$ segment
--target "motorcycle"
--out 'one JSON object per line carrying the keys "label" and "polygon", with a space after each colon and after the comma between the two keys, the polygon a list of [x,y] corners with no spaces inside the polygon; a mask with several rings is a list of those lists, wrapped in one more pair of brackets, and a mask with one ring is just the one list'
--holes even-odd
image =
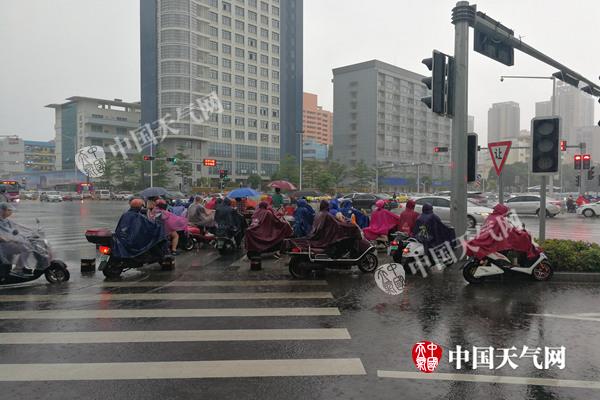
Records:
{"label": "motorcycle", "polygon": [[215,241],[215,235],[207,231],[206,228],[189,225],[187,231],[188,237],[188,241],[191,241],[193,245],[189,249],[189,242],[186,250],[191,250],[197,245],[203,245],[207,244],[214,247]]}
{"label": "motorcycle", "polygon": [[404,232],[399,231],[392,234],[391,233],[392,239],[389,243],[389,247],[387,249],[388,255],[392,258],[395,263],[401,263],[402,259],[403,252],[408,244],[408,239],[411,237]]}
{"label": "motorcycle", "polygon": [[527,233],[531,244],[537,256],[531,259],[527,257],[527,253],[513,250],[489,253],[483,257],[479,258],[475,256],[469,257],[462,270],[463,276],[467,282],[474,284],[483,282],[488,276],[501,275],[506,273],[515,272],[522,273],[530,276],[537,281],[546,281],[550,280],[553,274],[553,268],[548,258],[532,237]]}
{"label": "motorcycle", "polygon": [[36,219],[37,227],[35,230],[22,226],[18,226],[18,230],[12,232],[12,236],[17,236],[21,239],[20,244],[24,246],[30,253],[34,257],[29,257],[27,261],[28,267],[32,267],[30,274],[24,271],[16,272],[13,269],[13,264],[0,253],[0,285],[5,285],[21,283],[32,281],[43,275],[49,283],[54,284],[65,282],[70,279],[70,274],[66,265],[63,261],[53,258],[50,246],[40,226],[39,220]]}
{"label": "motorcycle", "polygon": [[375,253],[376,248],[367,240],[363,238],[359,240],[353,239],[342,240],[326,248],[314,248],[302,241],[294,239],[285,239],[282,245],[282,251],[290,255],[289,268],[289,272],[294,278],[303,279],[308,278],[313,270],[335,269],[342,270],[350,270],[355,264],[364,273],[372,273],[378,268],[378,259]]}
{"label": "motorcycle", "polygon": [[158,243],[146,252],[134,258],[118,258],[112,254],[113,244],[113,232],[107,229],[90,229],[85,232],[86,239],[91,243],[96,244],[98,270],[103,272],[104,276],[108,278],[117,278],[125,271],[134,268],[139,268],[148,264],[159,263],[163,270],[173,270],[175,266],[175,259],[168,254],[166,246],[166,240]]}
{"label": "motorcycle", "polygon": [[236,232],[235,232],[227,226],[218,225],[215,234],[215,246],[218,250],[219,254],[224,255],[228,253],[228,251],[232,251],[240,247],[241,243],[236,240]]}

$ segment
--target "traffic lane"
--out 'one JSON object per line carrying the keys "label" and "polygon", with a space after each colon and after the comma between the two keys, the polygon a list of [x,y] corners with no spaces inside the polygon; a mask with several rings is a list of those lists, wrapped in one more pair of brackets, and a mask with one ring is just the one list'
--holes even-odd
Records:
{"label": "traffic lane", "polygon": [[[575,214],[560,214],[553,218],[546,218],[546,238],[554,239],[577,240],[585,241],[589,242],[600,243],[600,218],[588,218]],[[535,216],[529,216],[519,215],[520,220],[524,223],[527,230],[535,237],[539,237],[539,219]]]}

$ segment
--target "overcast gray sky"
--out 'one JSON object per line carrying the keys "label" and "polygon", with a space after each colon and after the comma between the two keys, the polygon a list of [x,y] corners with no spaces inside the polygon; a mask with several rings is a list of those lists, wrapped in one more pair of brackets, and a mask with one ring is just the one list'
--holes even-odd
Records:
{"label": "overcast gray sky", "polygon": [[[48,140],[54,137],[54,111],[43,107],[50,103],[63,102],[65,98],[76,95],[106,98],[119,98],[129,101],[139,101],[139,0],[2,0],[0,18],[0,134],[16,134],[29,139]],[[454,29],[450,22],[451,10],[456,0],[304,0],[304,89],[319,95],[321,104],[332,111],[332,68],[373,59],[378,59],[423,74],[429,71],[420,63],[434,48],[453,54]],[[476,3],[479,9],[511,28],[528,43],[596,82],[600,73],[600,0],[481,0]],[[521,129],[527,129],[534,114],[534,102],[550,99],[551,82],[518,80],[499,82],[501,74],[530,75],[550,75],[554,70],[520,52],[515,52],[515,66],[507,67],[470,51],[469,114],[475,115],[477,132],[485,136],[487,128],[487,111],[491,103],[512,100],[521,104]],[[596,119],[600,118],[600,108],[596,102]]]}

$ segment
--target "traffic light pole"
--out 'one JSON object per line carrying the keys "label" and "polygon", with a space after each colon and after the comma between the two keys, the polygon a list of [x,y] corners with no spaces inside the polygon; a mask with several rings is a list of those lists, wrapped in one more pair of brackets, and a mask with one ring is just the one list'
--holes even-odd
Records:
{"label": "traffic light pole", "polygon": [[[540,242],[545,241],[546,225],[546,201],[547,179],[547,175],[541,176],[540,191],[540,203],[538,215],[539,219],[539,232],[538,237]],[[552,91],[552,115],[555,116],[557,112],[556,85],[556,78],[552,77],[553,90]],[[552,178],[550,181],[552,186],[554,186]],[[552,190],[553,193],[553,187]]]}
{"label": "traffic light pole", "polygon": [[452,12],[452,22],[455,26],[455,48],[454,55],[455,59],[454,78],[454,103],[452,131],[452,144],[451,165],[452,179],[451,202],[451,222],[458,237],[466,233],[467,205],[467,157],[461,155],[467,147],[468,115],[468,65],[469,25],[475,16],[475,10],[469,6],[468,1],[459,1]]}

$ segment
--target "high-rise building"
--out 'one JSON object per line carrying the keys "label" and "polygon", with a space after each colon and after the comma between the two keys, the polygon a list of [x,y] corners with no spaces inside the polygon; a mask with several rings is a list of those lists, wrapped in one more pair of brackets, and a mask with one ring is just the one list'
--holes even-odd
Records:
{"label": "high-rise building", "polygon": [[505,140],[518,137],[520,130],[520,108],[518,103],[510,101],[508,102],[494,103],[488,112],[488,142],[493,142]]}
{"label": "high-rise building", "polygon": [[26,172],[39,171],[54,171],[56,167],[55,145],[54,141],[40,141],[24,140],[24,158],[25,170]]}
{"label": "high-rise building", "polygon": [[12,178],[12,175],[24,171],[24,154],[23,141],[18,135],[11,135],[9,136],[0,136],[0,178]]}
{"label": "high-rise building", "polygon": [[76,168],[75,155],[78,149],[91,145],[102,146],[107,154],[110,154],[109,146],[114,145],[116,138],[125,138],[131,130],[137,129],[140,125],[140,103],[124,102],[120,99],[111,100],[77,96],[67,98],[67,102],[60,104],[50,104],[45,107],[55,109],[55,148],[56,170],[71,170]]}
{"label": "high-rise building", "polygon": [[311,140],[321,144],[328,145],[332,144],[333,140],[333,116],[332,112],[325,110],[320,106],[318,104],[318,98],[316,94],[304,93],[303,110],[303,135],[304,141]]}
{"label": "high-rise building", "polygon": [[326,161],[328,156],[329,149],[329,145],[321,143],[319,143],[313,139],[309,139],[303,141],[303,160]]}
{"label": "high-rise building", "polygon": [[449,178],[449,153],[434,153],[434,147],[449,147],[451,142],[451,120],[433,113],[419,100],[427,94],[427,89],[421,81],[422,75],[376,60],[365,62],[333,69],[334,95],[333,159],[351,166],[362,160],[368,165],[373,166],[389,162],[406,165],[394,170],[385,170],[388,176],[415,176],[418,168],[421,176],[429,175],[432,180],[445,180]]}
{"label": "high-rise building", "polygon": [[140,12],[141,20],[141,74],[142,122],[152,123],[168,114],[173,118],[178,115],[177,110],[182,109],[213,92],[219,96],[224,110],[222,114],[212,113],[208,120],[201,120],[193,115],[179,115],[171,126],[179,131],[177,136],[168,136],[161,145],[170,154],[181,152],[198,161],[206,157],[218,160],[218,166],[209,168],[196,164],[192,178],[208,177],[217,178],[219,169],[229,170],[232,178],[243,179],[252,174],[258,174],[266,178],[278,169],[281,154],[291,154],[297,157],[300,153],[299,138],[302,125],[302,0],[257,0],[235,1],[211,0],[142,0]]}
{"label": "high-rise building", "polygon": [[[595,124],[594,113],[594,98],[571,85],[565,84],[559,82],[556,90],[557,110],[556,114],[561,117],[561,123],[562,139],[567,140],[569,145],[574,145],[584,140],[581,135],[585,135]],[[552,115],[552,100],[536,103],[536,117],[548,116]],[[569,152],[576,152],[576,149],[569,149]]]}

